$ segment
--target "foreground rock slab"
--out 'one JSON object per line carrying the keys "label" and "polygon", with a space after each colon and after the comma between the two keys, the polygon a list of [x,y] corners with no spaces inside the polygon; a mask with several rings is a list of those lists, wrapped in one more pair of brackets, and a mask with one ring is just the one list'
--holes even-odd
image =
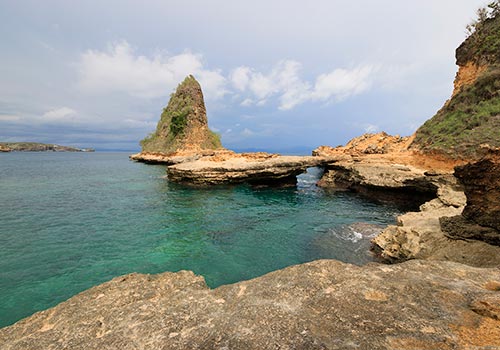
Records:
{"label": "foreground rock slab", "polygon": [[500,273],[498,269],[481,269],[450,262],[412,261],[396,265],[372,264],[360,267],[331,260],[324,260],[290,267],[255,279],[213,289],[207,288],[203,278],[186,271],[153,275],[134,274],[123,276],[88,290],[51,309],[36,314],[0,331],[0,346],[1,350],[28,349],[313,349],[469,349],[482,347],[494,349],[500,345]]}

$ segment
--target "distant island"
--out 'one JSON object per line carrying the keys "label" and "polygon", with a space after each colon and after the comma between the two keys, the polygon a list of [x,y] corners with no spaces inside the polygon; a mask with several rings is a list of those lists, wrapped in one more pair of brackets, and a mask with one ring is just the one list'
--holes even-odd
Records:
{"label": "distant island", "polygon": [[64,146],[55,144],[47,144],[32,142],[0,142],[0,152],[9,152],[13,151],[26,152],[94,152],[95,150],[91,148],[77,148],[68,146]]}

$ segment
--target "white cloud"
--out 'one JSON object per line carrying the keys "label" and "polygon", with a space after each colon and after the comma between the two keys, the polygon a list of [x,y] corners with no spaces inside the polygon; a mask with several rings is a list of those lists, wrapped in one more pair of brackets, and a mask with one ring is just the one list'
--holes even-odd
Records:
{"label": "white cloud", "polygon": [[233,70],[230,76],[230,79],[234,87],[239,90],[242,91],[246,89],[248,85],[249,81],[249,76],[251,72],[250,68],[244,66],[240,66]]}
{"label": "white cloud", "polygon": [[343,69],[337,69],[327,74],[323,74],[317,77],[315,85],[311,97],[314,100],[322,100],[324,101],[333,98],[339,101],[351,96],[359,94],[365,91],[369,88],[371,83],[369,79],[374,70],[373,66],[361,66],[351,70]]}
{"label": "white cloud", "polygon": [[13,115],[0,115],[0,121],[7,122],[19,121],[21,118],[21,117]]}
{"label": "white cloud", "polygon": [[189,74],[193,74],[199,81],[207,98],[219,98],[227,92],[225,88],[226,80],[218,70],[209,70],[204,68],[201,55],[188,52],[172,56],[162,53],[149,57],[137,54],[125,40],[110,46],[107,51],[88,50],[82,55],[78,64],[79,72],[79,87],[86,92],[97,93],[123,92],[139,98],[152,98],[166,96]]}
{"label": "white cloud", "polygon": [[148,121],[133,119],[128,118],[123,121],[124,124],[135,128],[142,128],[146,127],[150,128],[156,126],[157,122],[153,121]]}
{"label": "white cloud", "polygon": [[75,116],[77,112],[74,110],[68,107],[59,107],[61,108],[56,108],[48,111],[42,115],[42,120],[45,121],[66,121],[70,119]]}
{"label": "white cloud", "polygon": [[379,129],[379,127],[377,125],[367,124],[364,129],[366,133],[376,133]]}
{"label": "white cloud", "polygon": [[241,133],[242,136],[247,137],[253,136],[255,133],[251,130],[249,128],[245,128]]}
{"label": "white cloud", "polygon": [[245,107],[253,104],[260,106],[264,105],[272,96],[277,97],[279,102],[279,109],[288,110],[307,101],[340,101],[349,97],[362,93],[370,88],[372,76],[375,71],[374,66],[369,65],[361,66],[351,69],[336,69],[328,73],[319,75],[313,83],[302,79],[299,74],[302,66],[299,62],[291,60],[283,60],[276,64],[269,73],[265,74],[245,66],[237,67],[232,73],[230,78],[233,86],[241,92],[251,96],[243,96],[244,100],[240,104]]}
{"label": "white cloud", "polygon": [[240,104],[242,106],[246,107],[250,106],[255,102],[252,99],[248,98],[244,99]]}

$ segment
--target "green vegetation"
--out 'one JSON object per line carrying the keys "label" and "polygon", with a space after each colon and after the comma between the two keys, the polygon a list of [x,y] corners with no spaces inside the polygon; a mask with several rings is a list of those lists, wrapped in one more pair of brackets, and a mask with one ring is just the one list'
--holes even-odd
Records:
{"label": "green vegetation", "polygon": [[477,11],[477,19],[467,26],[468,37],[464,42],[457,50],[457,64],[462,65],[468,62],[473,62],[477,64],[500,63],[500,23],[499,19],[500,15],[500,0],[496,0],[488,5],[487,7],[481,8]]}
{"label": "green vegetation", "polygon": [[488,9],[478,10],[478,19],[473,26],[471,34],[457,50],[457,64],[464,66],[470,62],[485,68],[472,85],[464,85],[437,114],[418,129],[414,143],[422,150],[444,153],[454,158],[476,158],[479,154],[480,144],[487,144],[493,147],[500,147],[500,5],[498,0],[489,5]]}
{"label": "green vegetation", "polygon": [[[214,149],[222,147],[219,136],[208,129],[202,92],[199,84],[194,77],[190,75],[178,86],[175,93],[171,94],[167,107],[163,109],[156,131],[141,141],[142,150],[149,152],[171,153],[181,149],[186,142],[199,144],[202,149]],[[191,135],[194,132],[196,136]],[[199,128],[198,132],[194,131]]]}

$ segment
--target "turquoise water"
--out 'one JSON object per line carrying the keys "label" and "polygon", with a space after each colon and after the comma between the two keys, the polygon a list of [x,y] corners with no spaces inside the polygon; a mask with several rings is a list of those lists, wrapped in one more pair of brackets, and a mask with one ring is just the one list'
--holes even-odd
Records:
{"label": "turquoise water", "polygon": [[311,177],[302,179],[298,188],[278,189],[254,189],[244,185],[199,189],[189,188],[170,183],[164,178],[165,167],[130,162],[126,153],[0,153],[0,328],[40,310],[53,306],[83,290],[119,275],[134,272],[152,273],[188,269],[204,276],[211,287],[252,278],[283,267],[320,258],[333,258],[362,265],[372,259],[368,251],[369,239],[353,231],[351,224],[360,222],[384,225],[393,222],[400,211],[396,207],[374,203],[349,193],[325,192],[311,185]]}

